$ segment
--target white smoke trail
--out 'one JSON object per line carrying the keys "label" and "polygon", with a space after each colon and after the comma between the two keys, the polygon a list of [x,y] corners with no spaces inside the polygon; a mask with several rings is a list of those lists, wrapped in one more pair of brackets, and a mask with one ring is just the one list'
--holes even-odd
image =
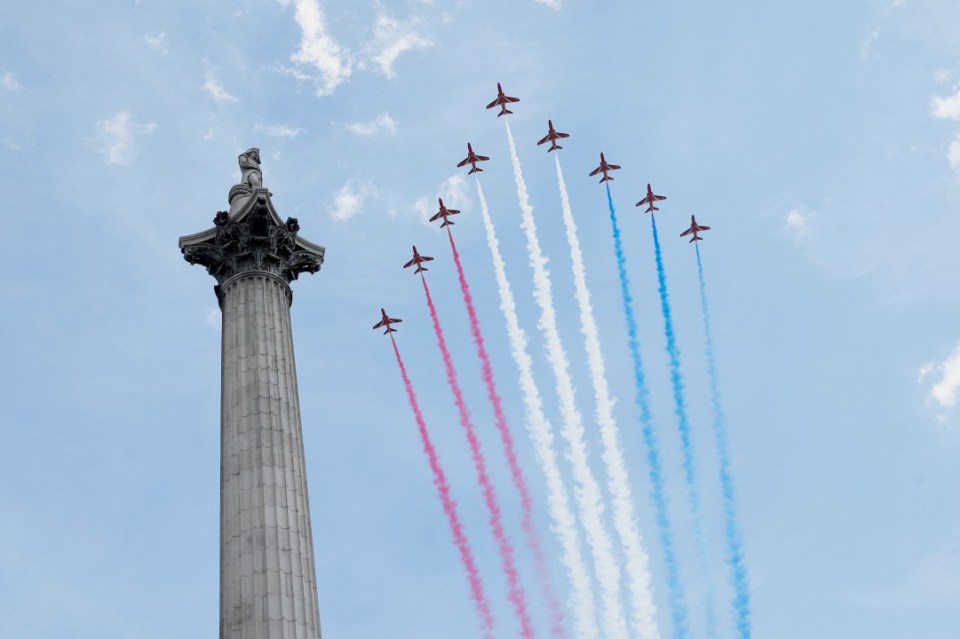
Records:
{"label": "white smoke trail", "polygon": [[563,425],[561,432],[570,447],[569,457],[577,488],[575,492],[588,543],[593,553],[597,576],[601,589],[603,627],[607,639],[629,638],[620,598],[620,571],[614,556],[611,540],[603,524],[603,503],[598,484],[589,466],[582,419],[575,402],[575,393],[568,368],[568,363],[557,327],[553,304],[550,278],[537,236],[534,218],[511,130],[505,118],[506,130],[522,216],[521,228],[525,231],[530,261],[534,274],[534,295],[541,312],[539,326],[543,332],[547,353],[557,384],[556,388],[560,402]]}
{"label": "white smoke trail", "polygon": [[548,508],[562,548],[562,560],[569,573],[572,586],[570,601],[573,612],[576,637],[590,639],[597,637],[595,603],[588,572],[581,550],[581,543],[569,497],[560,472],[552,429],[544,413],[539,391],[533,376],[531,356],[527,352],[527,338],[519,323],[515,302],[488,207],[478,178],[477,188],[487,240],[492,256],[502,311],[505,317],[512,354],[520,372],[520,383],[526,411],[526,419],[536,455],[546,479]]}
{"label": "white smoke trail", "polygon": [[656,608],[652,597],[649,559],[637,524],[628,476],[619,439],[618,429],[613,414],[614,401],[610,396],[598,331],[586,282],[585,268],[576,228],[558,155],[554,155],[562,206],[562,214],[571,256],[576,298],[580,314],[581,325],[596,404],[596,418],[599,425],[609,491],[612,497],[614,526],[623,546],[627,562],[627,578],[632,599],[631,622],[640,639],[660,639],[656,619]]}

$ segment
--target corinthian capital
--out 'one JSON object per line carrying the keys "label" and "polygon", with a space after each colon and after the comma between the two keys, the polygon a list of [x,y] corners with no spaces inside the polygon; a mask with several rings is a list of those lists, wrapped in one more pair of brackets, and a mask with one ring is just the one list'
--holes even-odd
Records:
{"label": "corinthian capital", "polygon": [[254,188],[249,198],[239,210],[229,212],[219,211],[214,218],[214,227],[200,233],[180,237],[179,246],[188,263],[203,265],[220,285],[232,277],[247,272],[271,273],[289,282],[298,278],[299,274],[317,272],[322,265],[325,249],[299,236],[299,222],[294,218],[288,218],[284,223],[274,208],[268,191],[263,188]]}

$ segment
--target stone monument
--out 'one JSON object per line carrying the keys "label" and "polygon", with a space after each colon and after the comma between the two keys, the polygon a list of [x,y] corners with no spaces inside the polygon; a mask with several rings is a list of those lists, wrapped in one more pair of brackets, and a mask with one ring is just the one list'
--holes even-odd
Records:
{"label": "stone monument", "polygon": [[297,219],[282,220],[273,206],[270,192],[263,187],[258,148],[240,154],[241,182],[229,191],[230,212],[217,212],[212,229],[179,238],[180,249],[188,263],[202,265],[218,282],[214,288],[222,314],[220,621],[220,639],[321,639],[316,581],[298,393],[289,308],[293,298],[289,284],[301,274],[318,272],[324,259],[324,248],[300,237]]}

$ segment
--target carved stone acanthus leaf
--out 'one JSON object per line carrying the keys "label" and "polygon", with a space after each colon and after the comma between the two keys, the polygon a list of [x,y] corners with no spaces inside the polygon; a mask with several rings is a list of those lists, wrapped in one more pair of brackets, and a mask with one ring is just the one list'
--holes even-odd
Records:
{"label": "carved stone acanthus leaf", "polygon": [[305,249],[297,245],[297,234],[300,225],[295,218],[288,218],[285,225],[278,225],[268,210],[266,198],[260,197],[246,216],[238,220],[232,220],[227,212],[218,212],[214,218],[215,234],[210,241],[182,246],[183,256],[189,263],[203,265],[220,284],[237,274],[248,272],[268,272],[282,277],[288,282],[297,279],[300,273],[313,273],[319,270],[323,260],[323,253]]}

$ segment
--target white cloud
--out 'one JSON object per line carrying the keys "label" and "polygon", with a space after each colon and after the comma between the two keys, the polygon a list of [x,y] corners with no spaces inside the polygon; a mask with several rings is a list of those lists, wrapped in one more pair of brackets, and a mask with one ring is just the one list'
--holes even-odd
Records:
{"label": "white cloud", "polygon": [[560,0],[535,0],[535,1],[548,7],[556,10],[560,10],[561,6]]}
{"label": "white cloud", "polygon": [[[319,77],[312,78],[316,84],[317,95],[330,95],[337,86],[349,78],[352,72],[352,62],[349,53],[336,42],[327,31],[322,10],[317,0],[295,0],[295,18],[302,32],[299,50],[290,58],[294,63],[314,67],[319,73]],[[291,0],[280,0],[283,6],[288,6]],[[306,78],[305,74],[294,75],[300,79]]]}
{"label": "white cloud", "polygon": [[951,166],[960,177],[960,133],[958,133],[950,144],[948,150],[948,160]]}
{"label": "white cloud", "polygon": [[418,213],[420,218],[425,222],[438,211],[439,205],[437,199],[442,198],[447,209],[456,209],[467,212],[471,207],[471,202],[467,181],[463,175],[455,174],[442,182],[437,188],[436,195],[432,196],[424,196],[416,200],[413,205],[413,209]]}
{"label": "white cloud", "polygon": [[944,424],[957,407],[960,396],[960,344],[958,344],[950,354],[941,362],[929,362],[923,365],[918,371],[918,383],[932,381],[927,397],[927,401],[939,410],[938,420]]}
{"label": "white cloud", "polygon": [[949,71],[945,69],[939,69],[934,72],[934,80],[940,84],[944,84],[949,82],[951,75]]}
{"label": "white cloud", "polygon": [[866,59],[871,55],[874,45],[879,38],[880,34],[880,29],[878,28],[872,31],[866,36],[861,44],[860,51],[860,55],[861,59]]}
{"label": "white cloud", "polygon": [[379,67],[382,74],[388,78],[396,77],[394,66],[396,60],[402,53],[413,50],[427,48],[432,45],[431,41],[417,32],[418,20],[412,19],[402,22],[385,14],[381,14],[376,17],[374,28],[374,41],[370,48],[371,53],[370,57]]}
{"label": "white cloud", "polygon": [[165,31],[160,31],[159,33],[153,34],[146,34],[143,36],[143,40],[147,45],[153,49],[167,54],[167,37]]}
{"label": "white cloud", "polygon": [[960,120],[960,90],[955,95],[945,97],[935,96],[931,99],[931,112],[934,117],[944,119]]}
{"label": "white cloud", "polygon": [[212,72],[208,72],[203,87],[212,98],[219,104],[224,104],[237,101],[239,99],[225,90],[219,83]]}
{"label": "white cloud", "polygon": [[99,134],[98,138],[101,147],[101,151],[107,158],[110,163],[127,166],[135,156],[135,150],[134,146],[137,138],[150,135],[156,129],[156,123],[151,123],[142,125],[133,123],[130,113],[125,111],[120,111],[111,118],[98,121],[97,126]]}
{"label": "white cloud", "polygon": [[334,197],[333,203],[328,208],[333,219],[341,221],[350,219],[360,212],[362,206],[366,199],[375,194],[376,190],[370,182],[358,183],[352,180],[344,184],[338,191]]}
{"label": "white cloud", "polygon": [[0,88],[9,91],[14,91],[20,89],[21,85],[10,71],[4,70],[0,76]]}
{"label": "white cloud", "polygon": [[205,320],[207,325],[218,330],[222,328],[222,314],[219,308],[209,308]]}
{"label": "white cloud", "polygon": [[349,123],[345,126],[349,131],[357,135],[368,137],[380,131],[384,131],[391,135],[396,133],[397,127],[396,121],[390,116],[388,112],[385,112],[375,118],[364,122]]}
{"label": "white cloud", "polygon": [[280,124],[274,125],[266,125],[258,123],[254,127],[254,132],[261,132],[271,137],[278,138],[293,138],[306,131],[303,129]]}
{"label": "white cloud", "polygon": [[801,208],[794,208],[788,212],[785,218],[785,230],[795,243],[799,245],[807,243],[811,239],[813,231],[812,226],[815,215],[811,213],[804,212]]}

